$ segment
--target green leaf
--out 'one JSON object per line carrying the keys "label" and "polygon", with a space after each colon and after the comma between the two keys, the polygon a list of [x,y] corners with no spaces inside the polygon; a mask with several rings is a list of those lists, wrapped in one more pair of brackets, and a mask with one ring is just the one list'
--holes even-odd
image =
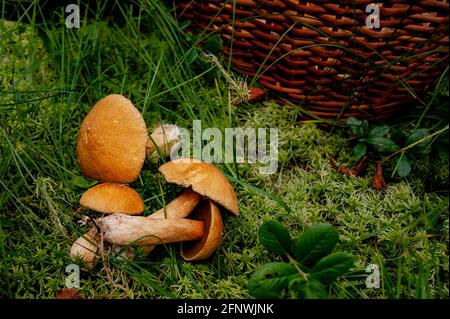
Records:
{"label": "green leaf", "polygon": [[336,228],[330,224],[314,224],[300,235],[295,242],[295,249],[294,247],[295,259],[303,265],[308,267],[314,264],[318,260],[332,251],[339,239],[339,236]]}
{"label": "green leaf", "polygon": [[353,117],[349,117],[346,122],[349,127],[352,134],[358,137],[361,137],[363,131],[361,127],[362,123],[362,121],[358,119]]}
{"label": "green leaf", "polygon": [[427,214],[427,224],[429,224],[425,226],[429,226],[429,229],[427,229],[431,231],[436,230],[440,230],[438,226],[441,215],[441,211],[436,209],[434,210],[433,210]]}
{"label": "green leaf", "polygon": [[97,184],[97,181],[89,181],[84,178],[80,176],[76,176],[71,180],[71,184],[76,187],[83,188],[89,188]]}
{"label": "green leaf", "polygon": [[256,298],[278,298],[282,290],[287,287],[291,279],[298,275],[296,268],[290,264],[282,262],[272,262],[274,263],[269,263],[263,266],[254,272],[249,280],[248,287],[249,293]]}
{"label": "green leaf", "polygon": [[374,137],[372,138],[368,138],[367,141],[368,143],[373,145],[381,152],[385,152],[390,153],[398,151],[400,149],[398,145],[390,139],[382,137]]}
{"label": "green leaf", "polygon": [[191,20],[185,20],[181,22],[178,26],[180,29],[181,30],[182,30],[191,24]]}
{"label": "green leaf", "polygon": [[312,278],[306,280],[299,278],[293,278],[289,284],[289,289],[298,292],[300,296],[306,299],[324,299],[328,297],[326,290],[324,285],[318,281]]}
{"label": "green leaf", "polygon": [[438,155],[441,159],[445,161],[449,161],[449,135],[448,131],[443,134],[442,134],[438,137],[436,142],[435,145]]}
{"label": "green leaf", "polygon": [[322,284],[327,285],[332,283],[339,277],[345,274],[353,265],[353,256],[340,252],[338,252],[323,258],[314,266],[310,272],[311,277],[321,282]]}
{"label": "green leaf", "polygon": [[419,270],[419,273],[416,278],[416,299],[430,299],[430,286],[428,282],[429,275],[425,274],[423,270]]}
{"label": "green leaf", "polygon": [[396,165],[396,169],[395,171],[398,177],[402,178],[407,176],[409,175],[411,171],[411,167],[408,159],[406,155],[407,154],[402,153],[398,158],[397,164]]}
{"label": "green leaf", "polygon": [[366,135],[364,134],[368,131],[369,125],[367,120],[363,120],[361,125],[362,133],[361,135]]}
{"label": "green leaf", "polygon": [[389,131],[390,129],[391,128],[387,125],[378,125],[372,127],[368,134],[368,138],[384,137]]}
{"label": "green leaf", "polygon": [[285,255],[289,253],[291,249],[292,244],[292,240],[288,231],[283,225],[275,221],[268,221],[263,223],[259,229],[259,240],[262,245],[267,249],[272,252],[281,255]]}
{"label": "green leaf", "polygon": [[221,35],[219,34],[215,34],[209,37],[208,37],[205,43],[204,48],[205,50],[210,52],[215,55],[219,55],[221,53],[223,44],[222,42]]}
{"label": "green leaf", "polygon": [[186,32],[185,37],[186,41],[189,42],[195,42],[193,41],[194,35],[191,33],[193,32]]}
{"label": "green leaf", "polygon": [[198,49],[192,48],[190,52],[189,52],[187,57],[186,58],[186,62],[190,65],[194,62],[196,61],[199,56],[197,50]]}
{"label": "green leaf", "polygon": [[[406,146],[410,145],[417,142],[426,137],[429,135],[429,129],[423,128],[424,129],[419,129],[415,131],[407,138],[406,142]],[[423,154],[427,153],[432,149],[429,147],[431,140],[427,140],[427,141],[422,142],[413,147],[412,150],[414,150],[418,152]]]}
{"label": "green leaf", "polygon": [[445,161],[449,161],[449,145],[444,143],[439,142],[436,144],[436,148],[438,153],[439,158]]}
{"label": "green leaf", "polygon": [[352,152],[352,156],[351,157],[353,161],[357,161],[365,155],[367,151],[367,147],[365,143],[363,142],[359,142],[355,147]]}

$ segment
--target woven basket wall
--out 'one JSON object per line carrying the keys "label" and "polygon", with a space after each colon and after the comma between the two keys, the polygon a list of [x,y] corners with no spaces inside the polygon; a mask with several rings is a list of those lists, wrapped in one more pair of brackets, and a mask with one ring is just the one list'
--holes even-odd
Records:
{"label": "woven basket wall", "polygon": [[208,0],[176,1],[178,21],[192,20],[188,27],[192,32],[220,33],[224,41],[223,52],[226,60],[230,58],[234,69],[252,77],[258,74],[258,83],[271,91],[278,100],[301,106],[306,110],[323,118],[343,120],[349,116],[356,116],[360,118],[383,119],[390,117],[399,111],[404,112],[413,105],[415,93],[421,100],[448,64],[449,23],[449,9],[448,0],[413,1],[395,0],[380,4],[380,29],[366,27],[366,6],[374,2],[362,0],[339,1],[261,0],[238,0],[232,1]]}

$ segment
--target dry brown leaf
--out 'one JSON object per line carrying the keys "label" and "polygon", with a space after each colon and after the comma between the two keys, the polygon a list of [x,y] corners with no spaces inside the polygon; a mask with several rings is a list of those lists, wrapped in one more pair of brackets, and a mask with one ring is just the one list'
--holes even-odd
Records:
{"label": "dry brown leaf", "polygon": [[339,166],[334,159],[331,159],[330,162],[333,169],[342,174],[347,176],[351,176],[353,177],[358,176],[364,172],[367,166],[368,158],[367,156],[364,156],[357,164],[354,168],[350,168],[343,166]]}
{"label": "dry brown leaf", "polygon": [[357,164],[354,168],[353,170],[354,170],[356,174],[355,176],[361,175],[361,174],[365,172],[366,168],[367,168],[368,158],[367,156],[364,156]]}
{"label": "dry brown leaf", "polygon": [[57,291],[56,294],[56,299],[84,299],[84,296],[78,293],[78,290],[75,288],[64,288],[62,289]]}
{"label": "dry brown leaf", "polygon": [[374,188],[375,189],[379,191],[383,190],[386,186],[387,185],[383,175],[382,166],[379,162],[376,171],[376,173],[373,180],[372,185]]}

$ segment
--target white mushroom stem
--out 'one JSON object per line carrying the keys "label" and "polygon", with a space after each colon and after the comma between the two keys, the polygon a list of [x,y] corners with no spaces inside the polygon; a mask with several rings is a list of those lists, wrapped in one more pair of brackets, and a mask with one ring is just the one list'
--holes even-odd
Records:
{"label": "white mushroom stem", "polygon": [[98,242],[97,229],[93,226],[89,231],[75,241],[71,248],[70,255],[73,258],[80,258],[84,262],[84,266],[89,270],[94,268],[98,258],[97,251],[98,253]]}
{"label": "white mushroom stem", "polygon": [[202,238],[204,231],[204,222],[186,219],[160,219],[137,216],[132,216],[121,214],[114,214],[100,219],[98,223],[105,239],[109,243],[123,246],[133,243],[140,245],[153,245],[167,243],[179,242],[195,240]]}

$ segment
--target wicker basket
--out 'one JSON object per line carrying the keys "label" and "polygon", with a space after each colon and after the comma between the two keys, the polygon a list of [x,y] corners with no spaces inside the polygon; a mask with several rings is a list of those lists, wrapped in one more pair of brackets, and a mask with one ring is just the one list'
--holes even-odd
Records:
{"label": "wicker basket", "polygon": [[188,27],[193,31],[220,32],[224,41],[223,51],[225,59],[230,59],[234,69],[252,77],[256,75],[258,83],[274,93],[275,98],[289,104],[300,105],[305,110],[322,118],[343,120],[349,116],[373,119],[384,119],[399,111],[407,110],[415,98],[423,98],[424,94],[441,74],[448,62],[449,34],[448,30],[449,12],[448,0],[420,1],[392,0],[379,5],[380,28],[372,28],[365,26],[369,15],[366,10],[371,1],[359,0],[328,1],[324,0],[307,1],[293,0],[229,0],[177,1],[177,19],[181,21],[189,19],[193,22]]}

